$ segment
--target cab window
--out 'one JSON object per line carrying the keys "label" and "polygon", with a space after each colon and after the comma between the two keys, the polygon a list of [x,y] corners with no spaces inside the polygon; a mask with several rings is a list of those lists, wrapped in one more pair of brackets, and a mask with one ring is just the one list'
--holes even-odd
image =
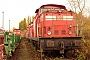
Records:
{"label": "cab window", "polygon": [[46,11],[51,10],[50,8],[44,8],[40,9],[40,14]]}

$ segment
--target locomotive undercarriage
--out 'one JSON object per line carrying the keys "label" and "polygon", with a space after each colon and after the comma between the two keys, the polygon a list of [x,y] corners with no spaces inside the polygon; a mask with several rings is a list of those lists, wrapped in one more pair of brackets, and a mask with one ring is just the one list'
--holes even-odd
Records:
{"label": "locomotive undercarriage", "polygon": [[[43,53],[51,52],[55,51],[59,53],[60,54],[69,54],[70,55],[71,54],[72,56],[71,52],[73,52],[74,54],[76,48],[77,49],[81,49],[81,37],[66,37],[56,38],[52,37],[54,38],[37,38],[37,40],[33,39],[35,40],[32,39],[33,44],[36,48],[36,50],[42,54]],[[70,54],[69,53],[70,50]]]}
{"label": "locomotive undercarriage", "polygon": [[81,37],[65,37],[63,38],[40,38],[39,42],[41,46],[41,49],[42,47],[43,51],[54,50],[60,50],[65,49],[63,50],[76,49],[80,49],[81,47]]}

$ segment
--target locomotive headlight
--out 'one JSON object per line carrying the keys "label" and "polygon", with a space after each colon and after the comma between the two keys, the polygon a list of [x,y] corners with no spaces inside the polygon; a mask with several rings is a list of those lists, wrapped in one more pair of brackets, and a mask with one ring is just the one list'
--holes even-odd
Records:
{"label": "locomotive headlight", "polygon": [[48,35],[52,34],[51,33],[51,31],[48,31]]}

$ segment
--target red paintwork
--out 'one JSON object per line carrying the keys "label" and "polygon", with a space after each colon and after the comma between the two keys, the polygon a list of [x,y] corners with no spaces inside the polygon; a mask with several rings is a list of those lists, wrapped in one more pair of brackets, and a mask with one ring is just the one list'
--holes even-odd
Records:
{"label": "red paintwork", "polygon": [[32,22],[28,27],[26,31],[26,35],[25,33],[26,38],[33,37],[34,37],[34,28],[33,30],[34,27]]}
{"label": "red paintwork", "polygon": [[[29,34],[32,34],[32,36],[30,35],[32,37],[39,37],[37,36],[46,37],[74,37],[75,35],[75,25],[74,16],[74,12],[70,11],[67,11],[66,7],[62,5],[46,4],[48,5],[43,5],[38,9],[36,10],[36,14],[34,18],[33,25],[28,28],[31,28],[32,29],[32,33],[29,32]],[[42,12],[44,13],[40,14],[39,10],[43,8],[51,8],[52,11],[46,12]],[[46,20],[45,17],[48,16],[56,16],[56,20]],[[64,16],[73,16],[73,19],[71,20],[63,20],[63,15]],[[61,12],[58,12],[53,9],[56,8],[60,8],[60,7],[64,9],[65,10],[61,10]],[[69,34],[70,25],[72,25],[71,32],[72,30],[72,34]],[[48,33],[48,29],[50,26],[50,30],[51,34],[49,36]],[[66,31],[65,34],[62,34],[62,30]],[[62,18],[61,20],[58,20],[58,17]],[[56,33],[55,35],[55,30],[57,30]]]}
{"label": "red paintwork", "polygon": [[3,53],[4,55],[5,50],[4,52],[4,35],[0,35],[0,60],[4,58]]}
{"label": "red paintwork", "polygon": [[34,27],[32,23],[31,27],[32,31],[31,30],[32,34],[32,37],[34,37]]}
{"label": "red paintwork", "polygon": [[18,29],[14,29],[13,33],[19,36],[23,35],[22,34],[22,31]]}
{"label": "red paintwork", "polygon": [[[41,25],[40,25],[42,27],[43,26],[43,27],[46,27],[46,33],[44,34],[43,31],[42,31],[42,36],[44,36],[44,37],[70,37],[70,36],[75,36],[75,23],[74,23],[74,20],[46,20],[44,19],[45,20],[40,23]],[[70,24],[72,25],[72,34],[69,34],[68,31],[69,31],[69,26],[70,26]],[[52,14],[53,16],[59,16],[59,13],[56,14],[55,13],[47,13],[48,14],[51,16]],[[65,15],[62,11],[61,16],[64,16],[67,15],[70,16],[69,12],[66,13]],[[47,32],[48,32],[48,27],[50,27],[51,35],[48,35]],[[58,30],[58,34],[56,35],[54,34],[54,30]],[[66,34],[62,34],[62,30],[64,29],[66,31]],[[46,13],[43,13],[44,17],[46,16]],[[42,30],[45,30],[45,29],[42,29]],[[44,22],[44,23],[43,22]],[[42,24],[43,23],[43,24]]]}
{"label": "red paintwork", "polygon": [[[74,19],[74,17],[74,13],[69,11],[67,11],[65,7],[60,5],[56,6],[57,5],[53,6],[55,5],[44,5],[42,6],[38,9],[43,8],[51,8],[52,11],[54,8],[58,8],[61,7],[59,6],[64,7],[65,10],[64,10],[60,12],[44,12],[43,14],[39,15],[39,12],[38,14],[39,11],[37,13],[35,17],[36,22],[35,20],[36,24],[36,31],[37,29],[37,25],[40,24],[39,27],[40,32],[39,36],[44,37],[68,37],[75,36],[75,23],[73,18],[72,20],[65,20],[61,19],[63,20],[58,20],[57,18],[59,17],[63,18],[63,16],[73,16]],[[56,20],[46,20],[45,17],[47,16],[56,16],[56,18]],[[69,34],[68,30],[69,32],[69,26],[72,25],[72,34]],[[48,33],[48,27],[50,27],[51,34],[50,35],[46,34]],[[66,32],[66,34],[62,34],[62,30],[65,30]],[[58,34],[54,34],[56,33],[53,31],[58,30]],[[36,17],[40,16],[40,19],[40,20]],[[46,27],[44,28],[41,27]],[[43,15],[43,19],[42,17]],[[35,25],[34,23],[33,25]],[[33,29],[35,29],[34,27]],[[53,8],[53,9],[52,10],[52,8]],[[40,21],[40,22],[39,23],[39,21]],[[36,32],[37,34],[37,31]],[[47,33],[44,33],[45,32]]]}
{"label": "red paintwork", "polygon": [[25,36],[26,36],[26,38],[30,37],[30,24],[27,28]]}
{"label": "red paintwork", "polygon": [[[4,34],[0,34],[0,60],[3,60],[5,52],[6,52],[4,48],[5,48],[4,43]],[[4,32],[4,30],[0,29],[0,32]]]}

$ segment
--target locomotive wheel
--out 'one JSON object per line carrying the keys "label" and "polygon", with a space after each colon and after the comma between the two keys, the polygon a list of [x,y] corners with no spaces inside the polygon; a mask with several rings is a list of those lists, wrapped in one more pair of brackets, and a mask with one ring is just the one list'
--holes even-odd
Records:
{"label": "locomotive wheel", "polygon": [[75,50],[68,50],[65,55],[66,55],[67,58],[71,58],[75,57]]}

